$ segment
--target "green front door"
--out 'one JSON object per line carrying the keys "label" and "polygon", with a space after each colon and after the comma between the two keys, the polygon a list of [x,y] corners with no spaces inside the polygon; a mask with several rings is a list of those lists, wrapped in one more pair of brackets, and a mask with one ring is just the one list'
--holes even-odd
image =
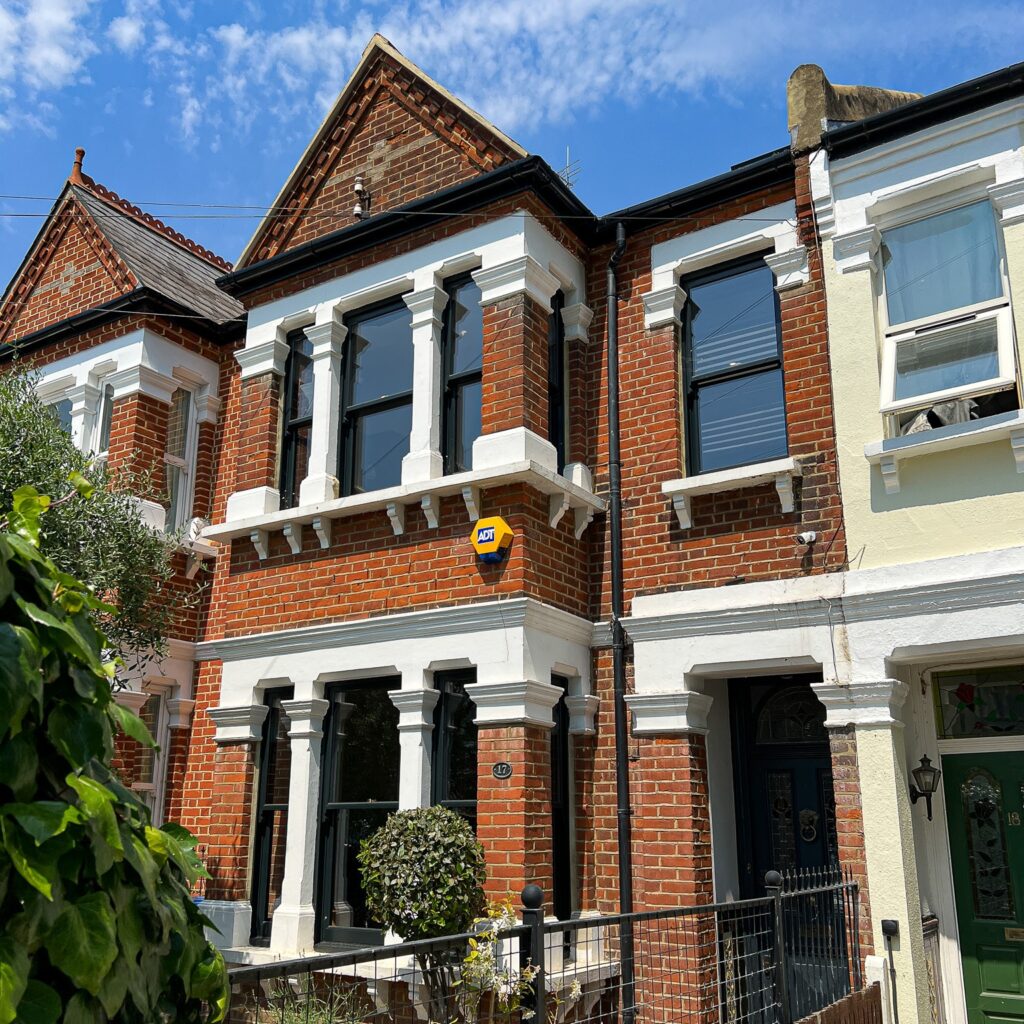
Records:
{"label": "green front door", "polygon": [[969,1024],[1024,1021],[1024,783],[1024,754],[1017,752],[946,756],[942,758],[960,942]]}

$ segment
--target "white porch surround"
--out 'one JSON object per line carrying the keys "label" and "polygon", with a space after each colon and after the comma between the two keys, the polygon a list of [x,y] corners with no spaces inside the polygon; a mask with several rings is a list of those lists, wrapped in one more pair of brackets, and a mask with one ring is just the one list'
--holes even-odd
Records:
{"label": "white porch surround", "polygon": [[[339,406],[341,393],[341,364],[342,346],[348,328],[333,314],[327,320],[306,329],[306,336],[312,347],[313,383],[313,399],[314,409]],[[309,473],[300,483],[300,504],[311,504],[336,498],[339,492],[339,481],[334,473],[338,457],[338,430],[332,430],[329,417],[313,417],[311,426],[309,456]]]}
{"label": "white porch surround", "polygon": [[548,681],[528,680],[480,682],[466,686],[466,693],[474,701],[477,711],[475,721],[478,726],[510,726],[515,725],[534,726],[549,729],[554,727],[553,709],[562,695],[562,690]]}
{"label": "white porch surround", "polygon": [[692,690],[679,689],[670,691],[657,691],[629,694],[624,698],[632,715],[632,732],[637,735],[667,735],[690,734],[706,735],[709,731],[708,718],[713,702],[712,696]]}
{"label": "white porch surround", "polygon": [[[314,336],[314,414],[308,478],[300,484],[300,507],[284,511],[286,521],[252,522],[280,512],[280,496],[276,487],[264,486],[229,495],[225,523],[215,525],[206,536],[220,541],[248,535],[261,558],[266,557],[268,534],[291,522],[291,534],[301,544],[301,527],[322,515],[327,519],[379,509],[385,513],[396,533],[403,533],[406,507],[419,507],[433,529],[436,525],[436,499],[452,491],[440,488],[455,477],[444,477],[441,447],[441,331],[443,311],[448,298],[443,286],[447,278],[470,271],[480,287],[484,306],[524,292],[547,308],[559,287],[565,292],[567,337],[584,338],[593,313],[583,304],[586,277],[581,262],[554,239],[530,213],[521,211],[250,310],[245,348],[235,353],[244,379],[266,373],[284,374],[288,331],[302,327]],[[339,500],[335,480],[340,419],[340,366],[345,314],[402,295],[412,312],[413,392],[410,450],[403,460],[401,486]],[[552,444],[527,430],[518,429],[480,437],[473,449],[473,470],[458,485],[478,488],[498,471],[507,476],[529,462],[554,472],[557,460]],[[583,529],[603,503],[569,492],[573,509],[590,509],[577,517]]]}
{"label": "white porch surround", "polygon": [[[936,795],[936,822],[926,821],[923,806],[911,807],[908,792],[909,772],[925,752],[938,764],[934,703],[926,680],[928,668],[1024,662],[1024,546],[1000,550],[834,574],[636,597],[625,626],[634,646],[636,695],[629,700],[640,728],[670,731],[682,694],[702,689],[725,695],[723,680],[804,672],[820,673],[822,680],[811,684],[826,709],[826,727],[856,729],[858,770],[876,949],[884,949],[878,921],[890,917],[900,921],[901,939],[896,953],[901,1017],[921,1019],[927,991],[920,920],[923,906],[938,911],[947,1013],[952,1024],[963,1024],[952,876],[941,820],[942,794]],[[713,712],[708,743],[712,800],[732,784],[727,765],[716,772],[714,750],[728,749],[728,722],[722,724]],[[679,731],[691,723],[688,711],[675,722]],[[716,817],[712,810],[713,830],[732,816]],[[603,629],[596,627],[595,640],[605,642]]]}
{"label": "white porch surround", "polygon": [[239,706],[211,708],[207,713],[216,726],[214,740],[217,745],[223,745],[237,743],[257,743],[260,739],[263,725],[269,710],[264,704],[247,704]]}
{"label": "white porch surround", "polygon": [[692,525],[691,501],[694,496],[749,488],[771,481],[774,485],[780,501],[780,510],[784,515],[794,511],[793,478],[803,475],[801,464],[791,457],[754,464],[737,467],[664,482],[661,486],[662,493],[670,498],[681,529],[689,529]]}
{"label": "white porch surround", "polygon": [[388,695],[399,712],[398,726],[401,756],[399,781],[399,806],[400,810],[413,809],[429,805],[431,786],[431,756],[434,710],[440,696],[439,691],[432,688],[391,690]]}
{"label": "white porch surround", "polygon": [[329,707],[327,699],[315,698],[282,701],[281,707],[288,719],[291,750],[285,860],[279,905],[274,909],[271,948],[275,952],[298,953],[311,951],[314,943],[315,920],[314,897],[317,824],[322,749],[323,721]]}
{"label": "white porch surround", "polygon": [[731,260],[769,250],[766,261],[775,276],[777,290],[782,291],[806,283],[809,278],[806,249],[797,239],[795,202],[788,201],[765,209],[749,216],[728,221],[675,237],[651,247],[652,289],[642,296],[645,309],[645,328],[652,329],[678,323],[686,295],[679,283],[684,276]]}

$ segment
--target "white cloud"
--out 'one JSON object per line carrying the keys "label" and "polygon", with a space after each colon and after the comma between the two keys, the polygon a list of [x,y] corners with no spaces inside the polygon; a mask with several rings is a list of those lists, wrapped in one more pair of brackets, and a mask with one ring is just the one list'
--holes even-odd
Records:
{"label": "white cloud", "polygon": [[91,0],[29,0],[19,8],[13,8],[18,23],[16,30],[18,37],[17,48],[13,56],[16,75],[32,88],[53,90],[61,88],[80,80],[80,74],[86,62],[97,50],[90,33],[83,24],[91,6]]}
{"label": "white cloud", "polygon": [[113,19],[108,28],[107,33],[119,50],[129,54],[133,53],[140,47],[144,40],[145,26],[142,19],[125,15]]}

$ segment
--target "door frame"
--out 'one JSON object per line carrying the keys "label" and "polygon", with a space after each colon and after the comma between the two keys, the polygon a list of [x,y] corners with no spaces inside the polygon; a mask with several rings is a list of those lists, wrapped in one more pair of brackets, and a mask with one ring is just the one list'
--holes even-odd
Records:
{"label": "door frame", "polygon": [[[941,965],[943,997],[948,1024],[966,1024],[966,996],[959,936],[960,928],[957,913],[947,810],[944,785],[940,784],[932,800],[933,820],[928,822],[923,801],[911,807],[915,851],[919,870],[927,872],[934,897],[932,909],[940,919],[939,957]],[[906,677],[912,694],[921,692],[923,701],[916,706],[925,709],[924,715],[912,711],[906,718],[909,729],[906,737],[907,781],[909,786],[909,770],[916,765],[918,757],[929,748],[937,750],[940,769],[945,756],[974,753],[982,755],[991,753],[1024,752],[1024,736],[965,739],[939,739],[935,714],[933,673],[970,667],[978,669],[1024,665],[1022,657],[971,657],[966,654],[955,660],[949,660],[926,667],[913,666]],[[952,933],[943,926],[947,921],[952,923]],[[923,841],[923,857],[918,845],[919,839]]]}

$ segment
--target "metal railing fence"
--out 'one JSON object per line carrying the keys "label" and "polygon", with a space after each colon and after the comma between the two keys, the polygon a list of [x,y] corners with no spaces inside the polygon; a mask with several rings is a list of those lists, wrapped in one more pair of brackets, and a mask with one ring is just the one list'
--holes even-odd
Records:
{"label": "metal railing fence", "polygon": [[[857,885],[836,870],[781,876],[770,872],[765,898],[617,915],[582,916],[566,921],[544,920],[536,887],[528,887],[523,923],[499,929],[492,925],[471,933],[232,969],[232,1001],[229,1020],[233,1024],[495,1024],[535,1020],[545,1024],[617,1024],[624,1019],[649,1024],[792,1024],[861,989]],[[632,973],[623,970],[624,929],[632,933]]]}

